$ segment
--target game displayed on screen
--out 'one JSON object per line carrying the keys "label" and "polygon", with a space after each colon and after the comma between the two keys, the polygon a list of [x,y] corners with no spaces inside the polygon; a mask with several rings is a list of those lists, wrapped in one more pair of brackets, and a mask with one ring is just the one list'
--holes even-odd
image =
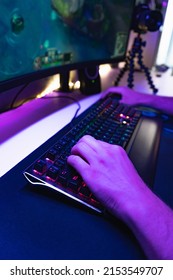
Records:
{"label": "game displayed on screen", "polygon": [[20,0],[0,0],[0,81],[4,81],[11,78],[36,71],[67,64],[97,60],[105,60],[122,56],[125,53],[128,36],[131,17],[131,13],[133,6],[133,0],[129,1],[123,0],[46,0],[30,0],[26,1]]}

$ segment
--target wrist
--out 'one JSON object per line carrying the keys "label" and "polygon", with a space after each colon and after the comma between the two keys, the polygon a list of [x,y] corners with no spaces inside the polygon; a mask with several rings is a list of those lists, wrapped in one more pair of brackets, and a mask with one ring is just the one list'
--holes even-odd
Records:
{"label": "wrist", "polygon": [[155,196],[149,188],[142,182],[135,191],[135,192],[128,196],[123,202],[123,207],[121,207],[121,209],[120,218],[132,229],[139,226],[140,227],[143,223],[142,228],[145,223],[147,224],[149,215],[150,215],[152,210],[151,208],[154,206],[155,202]]}

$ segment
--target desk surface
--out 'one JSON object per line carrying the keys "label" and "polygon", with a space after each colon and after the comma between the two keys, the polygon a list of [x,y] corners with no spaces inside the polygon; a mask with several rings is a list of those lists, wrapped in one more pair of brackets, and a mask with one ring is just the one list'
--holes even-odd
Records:
{"label": "desk surface", "polygon": [[[133,235],[126,226],[119,220],[108,215],[103,216],[89,210],[62,196],[41,188],[36,189],[27,184],[22,172],[42,151],[52,143],[56,137],[56,133],[72,119],[77,108],[77,104],[71,104],[61,100],[49,99],[51,100],[36,100],[24,105],[16,110],[6,113],[0,116],[1,128],[0,140],[1,144],[0,151],[1,155],[0,162],[1,181],[0,194],[0,259],[144,259],[145,257],[138,243]],[[81,96],[81,113],[99,98],[99,94],[88,97]],[[166,195],[162,188],[158,188],[158,193],[171,205],[169,190]],[[167,172],[173,164],[167,162],[168,166],[165,170]],[[165,156],[171,152],[167,151],[165,154],[165,145],[162,151]],[[161,181],[159,172],[157,182]],[[169,141],[172,136],[165,138]]]}
{"label": "desk surface", "polygon": [[[56,133],[62,128],[70,122],[78,108],[78,104],[72,100],[65,98],[49,99],[38,99],[25,104],[18,108],[8,112],[0,114],[0,120],[1,126],[0,131],[0,152],[1,156],[0,161],[0,176],[4,175],[8,171],[23,159],[47,140]],[[99,99],[100,93],[89,97],[77,94],[64,94],[64,95],[60,93],[56,96],[67,96],[75,98],[79,100],[81,108],[79,113],[81,113],[97,100]],[[48,97],[55,96],[54,92]]]}
{"label": "desk surface", "polygon": [[1,178],[0,199],[0,229],[0,259],[98,259],[141,259],[145,258],[134,236],[124,224],[119,220],[108,215],[104,216],[90,210],[60,195],[38,187],[36,188],[28,184],[23,176],[22,171],[46,149],[55,141],[56,134],[14,167],[6,174]]}
{"label": "desk surface", "polygon": [[[69,100],[55,99],[45,100],[36,100],[27,104],[16,110],[6,113],[2,136],[1,155],[1,174],[7,172],[1,179],[0,198],[1,196],[0,209],[1,216],[0,221],[0,259],[141,259],[145,258],[135,238],[126,226],[118,220],[109,216],[105,217],[95,213],[60,195],[41,188],[34,188],[26,182],[22,172],[33,160],[39,156],[42,152],[56,137],[56,133],[72,119],[77,108],[76,104],[70,104]],[[88,97],[82,97],[80,113],[100,98],[100,94]],[[66,102],[64,108],[62,102]],[[57,107],[61,108],[56,111]],[[1,118],[2,121],[5,114]],[[9,129],[6,130],[7,125]]]}
{"label": "desk surface", "polygon": [[[71,100],[65,99],[50,99],[42,100],[38,99],[29,102],[20,107],[15,110],[0,114],[0,155],[1,153],[0,162],[0,177],[8,171],[33,151],[47,140],[68,123],[69,123],[74,115],[78,105]],[[169,96],[173,95],[172,91],[173,85],[173,77],[169,71],[164,73],[161,78],[153,74],[153,79],[157,88],[159,89],[158,95],[164,95]],[[81,113],[96,101],[101,96],[98,94],[88,97],[74,93],[69,95],[79,100],[81,107],[79,113]],[[144,74],[142,73],[135,73],[135,89],[142,92],[149,92],[148,84]],[[105,90],[113,83],[117,74],[117,69],[111,69],[107,75],[102,75],[102,89]],[[127,72],[121,81],[120,86],[126,84]]]}

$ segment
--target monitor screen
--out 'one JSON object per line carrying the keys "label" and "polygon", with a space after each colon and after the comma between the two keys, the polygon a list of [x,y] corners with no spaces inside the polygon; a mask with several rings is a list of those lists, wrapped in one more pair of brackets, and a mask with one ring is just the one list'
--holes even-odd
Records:
{"label": "monitor screen", "polygon": [[65,69],[70,70],[89,65],[98,65],[106,63],[112,63],[121,61],[125,57],[131,23],[132,14],[134,6],[134,0],[62,0],[30,0],[26,1],[20,0],[0,0],[0,92],[4,91],[16,86],[57,73],[61,73]]}

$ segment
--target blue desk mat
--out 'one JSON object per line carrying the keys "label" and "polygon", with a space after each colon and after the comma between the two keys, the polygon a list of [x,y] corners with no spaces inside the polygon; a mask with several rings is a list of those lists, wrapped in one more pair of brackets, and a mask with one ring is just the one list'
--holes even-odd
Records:
{"label": "blue desk mat", "polygon": [[159,153],[158,157],[156,174],[155,179],[154,188],[154,192],[160,197],[172,208],[173,208],[173,121],[171,118],[169,121],[165,123],[162,134],[161,139]]}
{"label": "blue desk mat", "polygon": [[135,237],[125,224],[110,215],[102,216],[58,194],[42,188],[35,188],[28,184],[22,173],[26,168],[32,162],[46,149],[56,141],[56,134],[44,144],[17,165],[0,179],[0,259],[25,260],[47,260],[51,259],[60,260],[69,260],[94,259],[98,260],[103,259],[109,260],[110,259],[146,259]]}

